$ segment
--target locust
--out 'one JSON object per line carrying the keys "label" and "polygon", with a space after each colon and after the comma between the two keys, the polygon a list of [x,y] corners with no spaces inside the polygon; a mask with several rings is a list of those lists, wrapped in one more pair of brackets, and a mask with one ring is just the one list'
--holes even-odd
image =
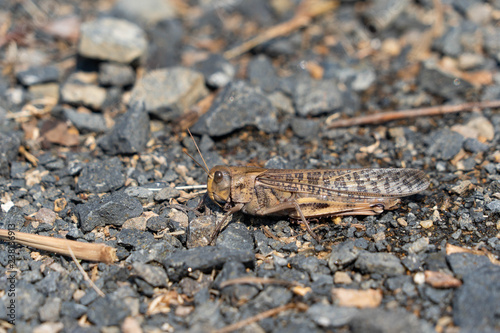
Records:
{"label": "locust", "polygon": [[226,212],[222,220],[216,226],[209,243],[214,241],[229,216],[240,211],[246,214],[256,216],[285,216],[302,222],[308,232],[316,241],[320,242],[319,238],[309,225],[308,219],[350,215],[376,215],[399,206],[400,198],[416,194],[426,189],[429,185],[429,180],[422,170],[407,168],[371,168],[349,169],[271,169],[248,166],[232,166],[218,165],[209,170],[198,147],[196,147],[205,165],[204,167],[189,155],[207,174],[207,189],[208,197]]}

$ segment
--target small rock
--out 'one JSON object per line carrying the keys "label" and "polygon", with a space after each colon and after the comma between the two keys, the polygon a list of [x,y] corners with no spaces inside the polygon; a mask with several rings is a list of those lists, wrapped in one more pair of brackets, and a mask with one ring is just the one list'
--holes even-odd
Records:
{"label": "small rock", "polygon": [[136,25],[130,22],[124,20],[108,17],[89,22],[82,24],[80,41],[78,47],[79,54],[85,57],[111,61],[128,64],[146,55],[147,46],[147,39],[144,31]]}
{"label": "small rock", "polygon": [[28,91],[30,95],[33,99],[42,98],[54,98],[55,100],[59,100],[59,97],[60,87],[59,83],[44,83],[42,84],[38,84],[29,86]]}
{"label": "small rock", "polygon": [[[424,252],[426,251],[429,244],[429,238],[425,237],[421,237],[421,238],[410,244],[409,243],[408,249],[408,253],[417,253]],[[432,221],[430,221],[431,223],[432,226]],[[423,220],[421,223],[421,225],[423,221],[424,222]]]}
{"label": "small rock", "polygon": [[115,63],[104,62],[99,65],[99,82],[101,85],[122,87],[132,85],[135,81],[135,73],[132,67],[128,65]]}
{"label": "small rock", "polygon": [[400,275],[405,273],[405,270],[400,261],[396,256],[390,253],[373,253],[365,251],[361,252],[354,265],[357,269],[364,273],[377,274],[383,275],[390,276]]}
{"label": "small rock", "polygon": [[153,202],[153,198],[154,194],[153,191],[150,190],[146,188],[140,187],[128,187],[130,188],[126,188],[124,192],[131,197],[137,198],[143,204],[145,204]]}
{"label": "small rock", "polygon": [[469,151],[467,152],[475,153],[487,151],[489,148],[489,146],[481,142],[474,138],[468,138],[464,140],[463,146],[464,150]]}
{"label": "small rock", "polygon": [[174,3],[170,1],[154,0],[145,0],[138,2],[134,0],[119,0],[114,3],[112,10],[115,16],[123,18],[144,26],[150,26],[158,22],[177,17],[178,14]]}
{"label": "small rock", "polygon": [[154,241],[154,237],[151,233],[140,230],[134,229],[122,229],[116,236],[118,244],[138,250],[146,249],[150,248]]}
{"label": "small rock", "polygon": [[331,270],[335,272],[336,271],[355,261],[358,257],[360,251],[354,246],[354,242],[350,241],[345,242],[333,247],[329,258],[328,259],[328,265]]}
{"label": "small rock", "polygon": [[157,232],[168,229],[168,219],[165,218],[161,216],[153,216],[146,221],[146,228],[154,232]]}
{"label": "small rock", "polygon": [[0,133],[0,176],[7,177],[10,173],[10,163],[16,159],[21,142],[17,135],[9,135]]}
{"label": "small rock", "polygon": [[329,328],[345,326],[358,314],[359,310],[355,308],[351,307],[341,307],[317,303],[309,307],[307,311],[307,316],[311,318],[318,326]]}
{"label": "small rock", "polygon": [[487,204],[487,208],[492,212],[490,213],[500,213],[500,200],[495,200]]}
{"label": "small rock", "polygon": [[39,67],[32,67],[24,71],[17,73],[17,78],[20,83],[25,86],[30,86],[50,82],[58,82],[60,74],[58,68],[54,66],[47,66],[45,67],[41,66]]}
{"label": "small rock", "polygon": [[476,117],[467,123],[466,127],[470,128],[474,130],[478,133],[478,136],[486,138],[488,141],[492,141],[494,138],[495,134],[495,130],[493,124],[487,118],[483,117]]}
{"label": "small rock", "polygon": [[420,226],[425,229],[427,229],[433,227],[433,221],[431,220],[424,220],[420,222]]}
{"label": "small rock", "polygon": [[163,262],[163,264],[167,270],[167,274],[171,280],[176,281],[190,273],[196,270],[209,271],[215,268],[220,267],[226,262],[233,261],[249,264],[253,263],[255,256],[253,250],[249,251],[233,250],[222,247],[205,246],[207,247],[199,247],[186,250],[179,250],[167,256]]}
{"label": "small rock", "polygon": [[247,226],[242,223],[238,222],[228,223],[227,227],[220,234],[217,238],[216,245],[218,246],[227,248],[231,250],[246,251],[253,251],[254,244],[253,239],[249,231]]}
{"label": "small rock", "polygon": [[194,67],[204,75],[206,84],[212,89],[216,89],[224,87],[230,82],[232,81],[235,75],[235,69],[233,65],[226,59],[222,55],[218,54],[212,54],[206,59],[196,64]]}
{"label": "small rock", "polygon": [[462,181],[457,185],[451,188],[451,192],[455,193],[459,195],[463,195],[465,192],[469,190],[472,183],[470,180],[466,180]]}
{"label": "small rock", "polygon": [[252,125],[265,132],[270,133],[278,132],[277,110],[272,105],[268,98],[261,92],[260,88],[251,87],[243,81],[232,82],[223,89],[216,98],[207,113],[203,115],[191,129],[194,134],[207,134],[213,137],[225,135],[245,126]]}
{"label": "small rock", "polygon": [[445,129],[433,133],[430,140],[431,144],[429,148],[429,154],[446,161],[450,160],[459,153],[462,147],[464,141],[464,137],[460,134],[456,132]]}
{"label": "small rock", "polygon": [[112,299],[108,296],[104,297],[100,297],[98,298],[88,306],[88,320],[97,326],[101,327],[106,326],[115,326],[120,324],[126,317],[130,315],[130,310],[124,302],[122,301]]}
{"label": "small rock", "polygon": [[455,324],[463,330],[474,331],[488,331],[493,332],[499,326],[498,310],[500,307],[500,277],[500,267],[491,264],[487,264],[470,271],[468,274],[463,276],[463,286],[457,290],[453,302],[453,317]]}
{"label": "small rock", "polygon": [[479,267],[490,265],[491,263],[487,256],[480,255],[476,255],[469,253],[453,253],[446,256],[446,260],[450,267],[456,277],[460,278],[463,276],[472,272],[478,271]]}
{"label": "small rock", "polygon": [[65,83],[61,88],[61,97],[64,102],[75,105],[82,105],[90,107],[97,110],[101,109],[107,97],[107,92],[105,88],[100,87],[96,85],[92,85],[79,83]]}
{"label": "small rock", "polygon": [[147,143],[150,137],[150,127],[148,114],[144,111],[144,104],[132,104],[126,114],[122,115],[108,134],[99,140],[99,146],[106,152],[111,155],[126,154],[133,154],[144,151]]}
{"label": "small rock", "polygon": [[337,87],[337,83],[336,79],[315,80],[308,78],[300,78],[296,83],[293,93],[293,98],[297,114],[302,117],[305,117],[309,115],[314,116],[329,113],[329,114],[333,113],[341,108],[343,104],[342,94]]}
{"label": "small rock", "polygon": [[65,117],[81,132],[92,132],[103,133],[108,130],[104,117],[100,114],[89,112],[79,112],[69,108],[65,108],[63,111]]}
{"label": "small rock", "polygon": [[161,267],[135,262],[132,266],[136,274],[145,281],[149,284],[154,287],[166,287],[168,282],[168,278],[165,270]]}
{"label": "small rock", "polygon": [[92,162],[85,165],[82,170],[76,186],[76,192],[79,193],[83,192],[98,193],[108,192],[116,190],[123,186],[125,183],[125,176],[123,173],[123,167],[121,161],[116,157],[102,161]]}
{"label": "small rock", "polygon": [[210,215],[204,215],[190,221],[188,231],[187,244],[186,244],[188,248],[203,247],[209,245],[210,240],[212,235],[215,230],[215,222],[214,216]]}
{"label": "small rock", "polygon": [[498,27],[494,28],[491,26],[486,29],[483,30],[484,46],[484,48],[488,54],[494,58],[497,62],[500,62],[500,30]]}
{"label": "small rock", "polygon": [[445,72],[432,61],[426,61],[419,74],[419,83],[422,88],[432,93],[445,98],[452,99],[463,96],[465,96],[475,89],[467,80],[460,79],[453,75]]}
{"label": "small rock", "polygon": [[338,271],[334,273],[334,283],[337,284],[350,284],[352,283],[352,279],[347,272]]}
{"label": "small rock", "polygon": [[148,36],[150,41],[148,47],[147,69],[153,69],[177,66],[181,61],[181,54],[183,50],[184,34],[184,27],[181,20],[173,19],[169,19],[158,22],[153,28],[148,29]]}
{"label": "small rock", "polygon": [[406,0],[402,1],[375,1],[366,8],[363,13],[363,17],[366,23],[372,31],[376,32],[380,32],[391,26],[391,25],[400,15],[401,16],[411,1]]}
{"label": "small rock", "polygon": [[44,322],[57,322],[59,319],[59,317],[61,309],[62,301],[60,298],[56,297],[48,297],[45,301],[44,305],[39,309],[40,320]]}
{"label": "small rock", "polygon": [[84,232],[88,232],[99,226],[111,225],[120,226],[128,219],[142,215],[143,210],[142,206],[137,198],[132,198],[121,192],[117,192],[110,195],[92,200],[87,203],[76,206],[76,212],[79,218],[81,227]]}
{"label": "small rock", "polygon": [[259,86],[264,92],[269,93],[275,91],[279,86],[279,81],[274,68],[271,62],[265,55],[260,55],[253,59],[252,59],[248,65],[247,72],[248,70],[248,78],[251,84],[255,86]]}
{"label": "small rock", "polygon": [[295,135],[301,138],[312,138],[317,137],[320,129],[318,120],[309,119],[293,118],[291,122],[291,128]]}
{"label": "small rock", "polygon": [[399,332],[412,333],[433,332],[434,330],[430,325],[423,321],[418,319],[415,315],[408,312],[402,309],[387,310],[376,308],[378,309],[366,309],[360,310],[356,316],[351,320],[350,325],[352,333],[371,332],[397,333]]}
{"label": "small rock", "polygon": [[156,193],[154,197],[155,201],[160,202],[166,201],[179,196],[180,195],[180,191],[172,187],[168,186],[164,187],[159,191],[157,192]]}
{"label": "small rock", "polygon": [[130,104],[145,103],[145,108],[147,112],[160,119],[166,121],[175,119],[181,115],[199,100],[207,95],[208,92],[205,86],[204,79],[202,74],[193,70],[181,67],[172,67],[170,68],[160,69],[154,70],[144,75],[142,79],[136,83],[131,93]]}

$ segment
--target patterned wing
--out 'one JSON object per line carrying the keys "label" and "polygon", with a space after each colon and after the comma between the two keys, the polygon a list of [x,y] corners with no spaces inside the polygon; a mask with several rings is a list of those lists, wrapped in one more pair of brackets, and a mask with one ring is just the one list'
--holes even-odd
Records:
{"label": "patterned wing", "polygon": [[386,168],[384,169],[345,169],[307,170],[271,169],[258,176],[256,180],[259,184],[277,190],[293,192],[308,193],[315,195],[327,196],[382,197],[400,197],[412,195],[426,189],[430,183],[422,170],[399,168]]}

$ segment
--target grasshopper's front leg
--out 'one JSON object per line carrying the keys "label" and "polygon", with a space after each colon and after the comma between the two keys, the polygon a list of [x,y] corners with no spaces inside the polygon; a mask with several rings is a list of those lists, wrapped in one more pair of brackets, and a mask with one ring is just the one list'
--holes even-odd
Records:
{"label": "grasshopper's front leg", "polygon": [[228,217],[236,212],[240,211],[243,208],[244,204],[236,204],[235,206],[231,207],[226,210],[226,213],[221,221],[222,222],[217,223],[209,241],[209,245],[212,245],[215,240],[225,224],[226,221]]}

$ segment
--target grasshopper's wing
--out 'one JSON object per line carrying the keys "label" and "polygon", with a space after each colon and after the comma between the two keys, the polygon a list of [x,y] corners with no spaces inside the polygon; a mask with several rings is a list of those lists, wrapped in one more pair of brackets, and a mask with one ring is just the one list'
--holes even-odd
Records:
{"label": "grasshopper's wing", "polygon": [[268,170],[256,178],[256,184],[271,188],[276,191],[283,191],[307,194],[327,199],[334,198],[367,199],[375,197],[388,197],[397,198],[412,195],[426,189],[430,183],[422,170],[399,168],[386,168],[384,169],[346,169],[304,170],[272,169]]}

